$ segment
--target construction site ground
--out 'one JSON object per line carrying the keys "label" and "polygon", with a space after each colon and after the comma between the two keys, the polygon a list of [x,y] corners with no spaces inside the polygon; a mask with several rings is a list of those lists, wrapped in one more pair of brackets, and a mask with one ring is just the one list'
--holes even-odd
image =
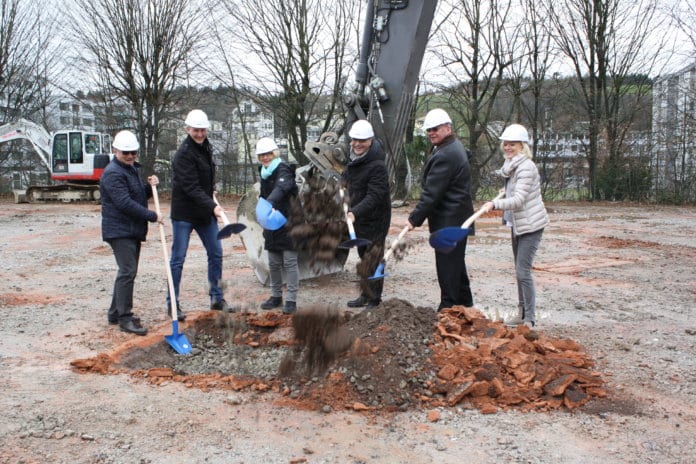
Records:
{"label": "construction site ground", "polygon": [[[479,220],[466,252],[477,312],[460,308],[435,314],[440,295],[426,227],[408,233],[406,255],[388,263],[383,304],[370,314],[346,308],[345,302],[358,296],[357,252],[351,251],[343,272],[300,282],[299,311],[327,311],[349,335],[333,337],[334,357],[325,358],[326,370],[303,376],[301,361],[295,374],[283,380],[276,370],[280,359],[296,349],[292,318],[257,308],[269,295],[250,268],[238,235],[223,241],[226,296],[239,311],[231,316],[208,311],[205,252],[196,236],[192,236],[181,289],[181,305],[190,317],[180,326],[194,346],[195,355],[183,361],[163,340],[173,329],[165,314],[166,275],[157,227],[152,227],[142,250],[134,310],[150,331],[146,338],[124,333],[106,320],[116,266],[109,246],[100,240],[100,206],[89,204],[16,204],[0,199],[0,409],[0,463],[459,463],[463,462],[500,463],[696,463],[696,324],[693,313],[696,302],[696,208],[604,203],[548,203],[551,223],[545,231],[535,264],[538,324],[534,331],[507,329],[494,319],[511,316],[517,300],[509,232],[494,214]],[[393,209],[391,239],[403,228],[410,206]],[[221,198],[233,221],[237,199]],[[549,359],[557,362],[549,371],[540,370]]]}

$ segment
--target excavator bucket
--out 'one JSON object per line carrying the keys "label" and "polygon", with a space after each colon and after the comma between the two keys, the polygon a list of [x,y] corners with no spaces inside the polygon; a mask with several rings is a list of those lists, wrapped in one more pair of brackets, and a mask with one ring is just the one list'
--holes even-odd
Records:
{"label": "excavator bucket", "polygon": [[[264,248],[263,228],[256,219],[256,208],[259,196],[259,185],[257,184],[241,198],[237,211],[237,221],[247,226],[239,235],[245,248],[248,260],[258,280],[264,285],[269,285],[268,253]],[[348,250],[336,250],[335,259],[318,267],[314,262],[310,254],[304,250],[299,250],[298,255],[299,276],[300,280],[313,278],[324,275],[340,272],[343,268],[348,256]]]}

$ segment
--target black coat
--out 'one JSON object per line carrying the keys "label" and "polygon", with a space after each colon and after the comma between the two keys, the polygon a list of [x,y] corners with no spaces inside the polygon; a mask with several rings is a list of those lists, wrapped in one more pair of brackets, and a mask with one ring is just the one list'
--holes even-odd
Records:
{"label": "black coat", "polygon": [[149,210],[147,199],[152,196],[152,190],[150,186],[141,180],[138,163],[132,166],[119,161],[115,156],[106,167],[100,179],[100,185],[102,220],[102,238],[106,241],[119,238],[127,238],[145,241],[148,229],[148,221],[156,223],[157,217],[156,212]]}
{"label": "black coat", "polygon": [[421,184],[422,190],[419,202],[409,216],[409,222],[415,226],[421,226],[427,217],[431,233],[444,227],[459,226],[474,213],[470,190],[471,186],[470,166],[468,161],[469,153],[455,136],[449,136],[438,146],[434,148],[424,167]]}
{"label": "black coat", "polygon": [[171,218],[175,220],[184,221],[199,225],[208,224],[213,216],[216,205],[212,197],[215,183],[215,164],[212,158],[212,148],[207,138],[202,145],[197,143],[188,135],[175,154],[172,166],[172,187]]}
{"label": "black coat", "polygon": [[[281,162],[269,177],[265,179],[261,178],[260,185],[260,196],[270,202],[274,209],[278,210],[288,219],[291,211],[290,202],[298,197],[298,189],[295,179],[294,169],[285,162]],[[277,252],[295,249],[293,242],[288,232],[287,224],[276,231],[266,230],[263,231],[264,241],[264,249]],[[260,166],[259,171],[263,168]]]}
{"label": "black coat", "polygon": [[366,239],[376,242],[382,241],[388,233],[391,219],[391,204],[388,173],[385,161],[385,153],[378,141],[373,138],[373,142],[367,153],[349,162],[342,176],[342,180],[347,184],[350,199],[349,210],[355,217],[354,227],[357,237]]}

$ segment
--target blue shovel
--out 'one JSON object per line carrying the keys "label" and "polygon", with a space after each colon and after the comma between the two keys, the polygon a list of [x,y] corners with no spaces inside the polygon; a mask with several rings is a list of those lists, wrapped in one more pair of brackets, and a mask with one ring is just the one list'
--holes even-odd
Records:
{"label": "blue shovel", "polygon": [[[229,237],[233,234],[237,234],[241,232],[246,229],[246,225],[239,223],[230,223],[223,209],[221,216],[224,224],[223,228],[218,232],[217,236],[218,240]],[[213,194],[213,198],[216,205],[220,206],[215,194]]]}
{"label": "blue shovel", "polygon": [[[172,318],[172,335],[165,336],[165,339],[172,348],[179,354],[189,354],[193,348],[184,333],[178,333],[177,305],[173,303],[175,300],[175,293],[169,260],[163,223],[159,223],[159,229],[167,275],[170,298],[172,302],[170,305]],[[161,215],[157,189],[154,184],[152,187],[154,201],[157,213]]]}
{"label": "blue shovel", "polygon": [[343,188],[340,188],[339,191],[340,197],[344,212],[345,218],[348,228],[350,239],[343,242],[337,248],[348,249],[355,247],[366,246],[371,244],[371,241],[367,239],[357,238],[356,239],[356,235],[353,224],[348,215],[348,204],[344,200],[345,194]]}
{"label": "blue shovel", "polygon": [[397,237],[385,254],[382,260],[372,276],[367,279],[371,280],[380,279],[388,275],[384,272],[386,261],[389,258],[396,248],[396,247],[399,242],[408,231],[410,227],[406,226],[402,230]]}
{"label": "blue shovel", "polygon": [[[445,227],[431,234],[429,241],[430,245],[438,251],[444,253],[449,253],[454,250],[458,242],[465,238],[471,231],[470,227],[474,221],[484,214],[485,212],[482,207],[473,215],[464,222],[461,227]],[[496,200],[504,197],[504,192],[501,193],[493,199]]]}

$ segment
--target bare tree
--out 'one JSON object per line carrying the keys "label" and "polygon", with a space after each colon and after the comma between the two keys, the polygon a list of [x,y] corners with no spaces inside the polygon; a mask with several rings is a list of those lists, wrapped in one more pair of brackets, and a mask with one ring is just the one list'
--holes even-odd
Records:
{"label": "bare tree", "polygon": [[[659,37],[654,33],[664,26],[656,7],[656,0],[640,0],[636,2],[625,0],[561,0],[549,1],[547,6],[554,39],[570,63],[579,82],[580,98],[584,105],[588,127],[588,146],[586,151],[589,170],[588,179],[591,199],[600,198],[597,182],[597,175],[600,164],[601,148],[605,148],[609,162],[619,165],[625,146],[625,139],[632,121],[640,107],[641,98],[636,98],[650,90],[649,86],[642,86],[627,82],[628,76],[654,71],[654,64],[658,53],[663,49],[665,36]],[[633,97],[627,98],[630,91]],[[602,138],[605,145],[600,144]]]}
{"label": "bare tree", "polygon": [[329,129],[342,114],[339,104],[342,91],[346,81],[346,68],[349,60],[347,53],[354,31],[356,7],[354,2],[322,2],[318,0],[301,0],[290,2],[283,0],[248,0],[243,2],[232,0],[220,0],[212,4],[221,6],[232,21],[224,25],[224,35],[231,38],[223,59],[227,64],[228,77],[218,76],[229,83],[233,75],[228,72],[234,69],[235,79],[255,90],[255,95],[249,95],[261,105],[273,106],[273,110],[282,120],[287,132],[289,149],[300,163],[307,163],[303,152],[308,136],[307,128],[312,124],[320,124],[323,130]]}
{"label": "bare tree", "polygon": [[74,37],[83,47],[82,60],[94,73],[99,84],[112,108],[127,106],[141,141],[141,161],[145,171],[152,171],[157,160],[161,126],[171,115],[172,111],[182,112],[177,106],[175,87],[184,83],[191,68],[195,66],[196,52],[204,47],[205,37],[202,26],[206,16],[200,14],[197,3],[189,0],[77,0],[80,21],[75,21]]}
{"label": "bare tree", "polygon": [[439,86],[448,103],[449,110],[463,123],[468,135],[468,147],[472,153],[470,161],[472,169],[472,193],[476,192],[480,184],[483,169],[489,162],[496,152],[497,144],[496,134],[490,134],[488,129],[497,94],[502,89],[505,72],[515,58],[512,47],[517,41],[517,31],[510,27],[510,2],[506,0],[445,0],[443,4],[444,18],[437,28],[433,51],[442,64],[442,69],[449,77],[448,81],[459,83]]}
{"label": "bare tree", "polygon": [[[52,37],[56,25],[49,12],[38,0],[0,0],[0,119],[4,122],[22,117],[37,116],[41,119],[40,111],[45,105],[44,98],[54,73],[53,65],[57,59],[57,54],[53,54]],[[40,119],[40,123],[46,122]]]}

